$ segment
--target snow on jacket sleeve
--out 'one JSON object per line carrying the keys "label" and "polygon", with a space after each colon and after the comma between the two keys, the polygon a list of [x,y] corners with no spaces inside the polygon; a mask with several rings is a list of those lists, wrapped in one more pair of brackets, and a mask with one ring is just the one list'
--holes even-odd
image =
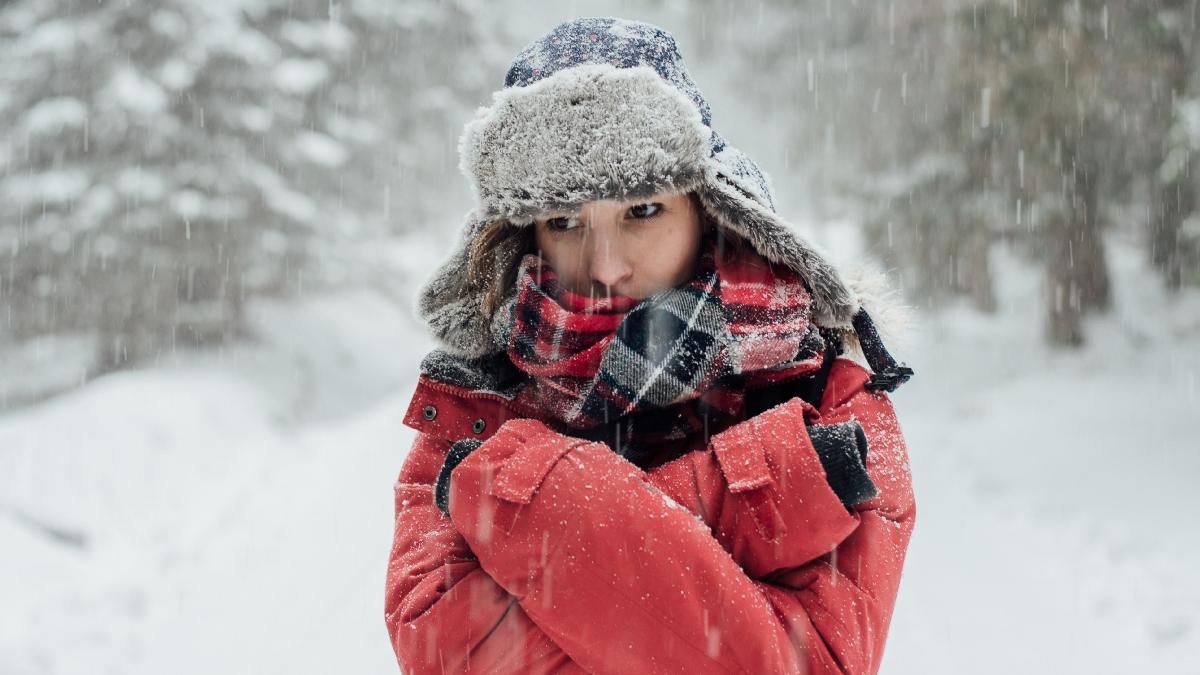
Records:
{"label": "snow on jacket sleeve", "polygon": [[427,673],[584,673],[527,615],[514,596],[498,585],[482,568],[460,533],[435,505],[433,497],[434,480],[451,443],[427,434],[418,434],[395,485],[395,532],[386,575],[385,622],[401,671],[411,675]]}
{"label": "snow on jacket sleeve", "polygon": [[387,576],[386,621],[398,659],[405,672],[799,673],[797,654],[772,607],[697,518],[644,482],[644,473],[605,446],[561,435],[535,420],[509,420],[454,471],[450,493],[452,523],[434,506],[431,484],[447,442],[420,434],[396,484],[397,526]]}
{"label": "snow on jacket sleeve", "polygon": [[[647,472],[646,480],[708,523],[714,535],[754,580],[804,651],[808,673],[874,673],[878,671],[915,515],[908,456],[899,425],[887,394],[865,390],[869,373],[852,361],[840,358],[833,363],[819,410],[796,397],[714,436],[705,450],[696,451]],[[807,436],[805,422],[830,423],[853,418],[859,421],[868,439],[867,469],[880,494],[847,511],[824,480],[819,460]]]}
{"label": "snow on jacket sleeve", "polygon": [[453,470],[450,486],[450,518],[491,578],[514,597],[531,620],[580,667],[591,673],[801,673],[800,655],[768,599],[720,545],[700,519],[645,482],[645,473],[601,443],[565,436],[532,419],[512,419]]}

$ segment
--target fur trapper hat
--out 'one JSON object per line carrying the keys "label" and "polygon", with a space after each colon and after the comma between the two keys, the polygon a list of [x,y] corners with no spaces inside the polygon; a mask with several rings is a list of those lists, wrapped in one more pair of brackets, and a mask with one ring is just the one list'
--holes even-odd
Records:
{"label": "fur trapper hat", "polygon": [[[757,165],[713,129],[709,106],[689,75],[674,38],[666,30],[645,22],[596,17],[567,20],[524,48],[508,68],[504,87],[493,94],[491,105],[479,108],[459,139],[460,168],[469,180],[476,198],[453,252],[418,292],[417,313],[448,352],[466,358],[478,358],[505,349],[492,339],[491,318],[482,311],[483,294],[468,292],[465,276],[472,243],[491,222],[502,221],[530,227],[535,216],[549,211],[574,212],[589,200],[627,200],[663,192],[694,192],[703,208],[718,226],[737,234],[768,260],[791,267],[803,277],[812,292],[812,317],[819,326],[856,331],[866,354],[868,343],[879,340],[855,293],[822,252],[779,216],[769,179]],[[515,265],[523,251],[497,251],[497,269]],[[873,369],[902,368],[887,356],[871,360]]]}

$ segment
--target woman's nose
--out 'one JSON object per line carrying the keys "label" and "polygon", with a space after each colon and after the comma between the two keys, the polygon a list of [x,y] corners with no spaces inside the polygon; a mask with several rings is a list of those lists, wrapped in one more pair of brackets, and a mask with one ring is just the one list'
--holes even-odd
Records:
{"label": "woman's nose", "polygon": [[627,251],[623,250],[621,242],[608,235],[601,235],[593,237],[593,244],[589,264],[589,275],[594,283],[604,285],[610,290],[614,289],[625,284],[631,276],[633,269],[627,258]]}

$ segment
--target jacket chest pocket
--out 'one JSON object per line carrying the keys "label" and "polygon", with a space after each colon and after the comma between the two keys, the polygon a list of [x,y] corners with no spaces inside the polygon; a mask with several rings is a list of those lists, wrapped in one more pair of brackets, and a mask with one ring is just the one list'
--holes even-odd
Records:
{"label": "jacket chest pocket", "polygon": [[[732,436],[723,433],[713,437],[712,442],[715,456],[734,499],[740,501],[745,513],[753,520],[756,529],[766,542],[773,542],[787,530],[776,500],[777,484],[771,473],[764,446],[756,441],[752,433],[740,433]],[[744,515],[740,511],[736,517],[740,518]]]}

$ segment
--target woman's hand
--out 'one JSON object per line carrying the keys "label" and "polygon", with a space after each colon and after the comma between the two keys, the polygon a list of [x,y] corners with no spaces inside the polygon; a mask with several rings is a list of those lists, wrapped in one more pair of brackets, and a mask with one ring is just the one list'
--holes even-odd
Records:
{"label": "woman's hand", "polygon": [[449,489],[451,473],[456,466],[460,463],[472,452],[482,445],[483,441],[478,439],[471,439],[467,438],[458,441],[451,445],[436,479],[434,493],[434,500],[439,509],[449,517]]}
{"label": "woman's hand", "polygon": [[861,425],[857,420],[825,424],[812,424],[807,427],[808,436],[820,459],[830,485],[847,509],[877,496],[878,490],[870,478],[866,468],[868,441]]}

